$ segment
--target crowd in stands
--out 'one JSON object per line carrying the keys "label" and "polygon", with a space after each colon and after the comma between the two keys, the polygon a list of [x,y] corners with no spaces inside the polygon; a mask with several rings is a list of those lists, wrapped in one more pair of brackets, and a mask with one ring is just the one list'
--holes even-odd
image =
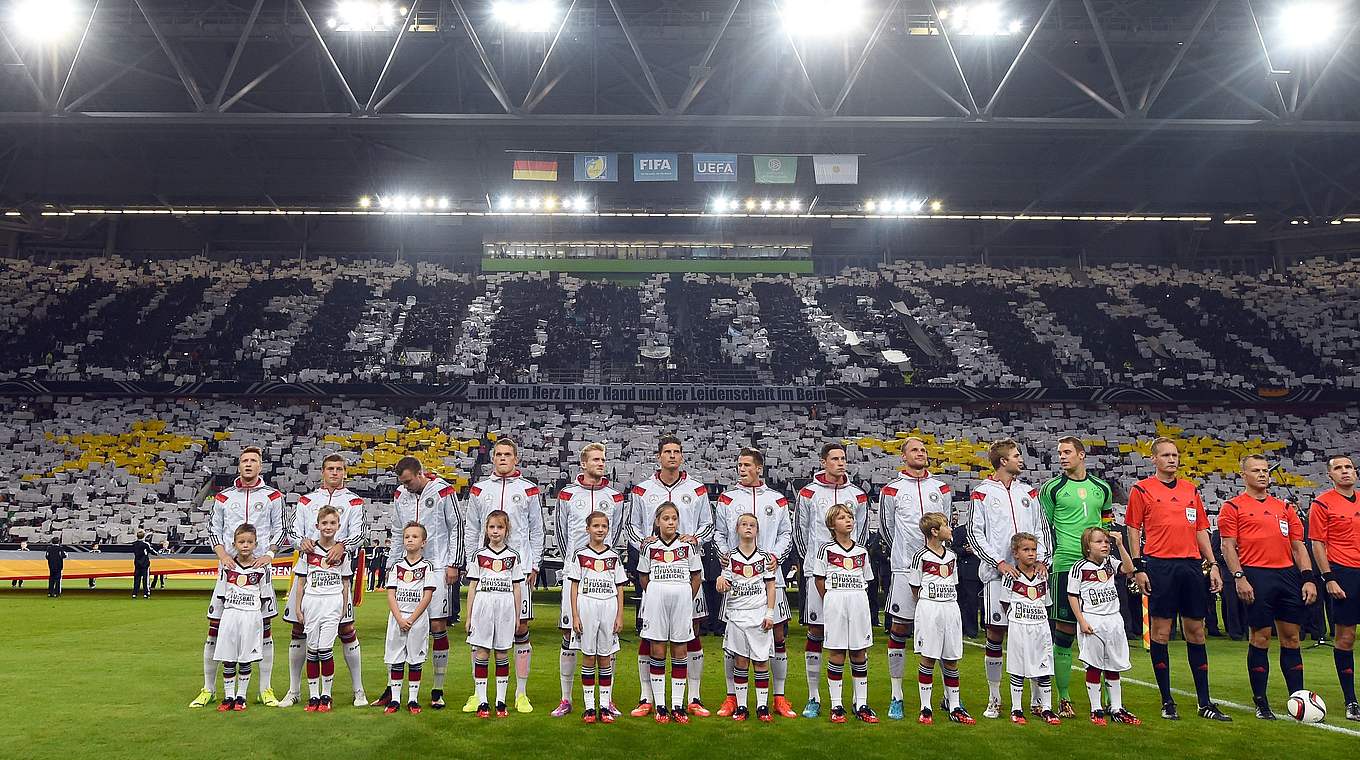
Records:
{"label": "crowd in stands", "polygon": [[1079,270],[897,263],[825,276],[658,274],[640,285],[588,281],[546,272],[471,275],[432,263],[320,258],[279,261],[218,260],[196,257],[135,263],[112,255],[54,260],[0,259],[0,379],[197,381],[215,379],[344,382],[665,382],[835,384],[864,386],[943,385],[1006,387],[1123,385],[1161,388],[1360,387],[1360,263],[1317,260],[1262,277],[1117,264]]}

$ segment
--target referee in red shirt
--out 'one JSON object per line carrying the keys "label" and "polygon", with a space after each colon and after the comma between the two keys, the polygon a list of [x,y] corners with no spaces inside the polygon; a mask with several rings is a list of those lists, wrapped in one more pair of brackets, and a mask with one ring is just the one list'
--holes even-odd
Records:
{"label": "referee in red shirt", "polygon": [[1334,485],[1332,489],[1315,497],[1310,508],[1309,523],[1310,541],[1326,591],[1332,598],[1333,622],[1335,626],[1334,653],[1335,665],[1346,703],[1346,719],[1360,722],[1360,705],[1357,701],[1354,680],[1354,648],[1357,624],[1360,620],[1360,512],[1355,489],[1357,477],[1355,465],[1349,456],[1333,456],[1328,461],[1328,474]]}
{"label": "referee in red shirt", "polygon": [[1139,481],[1131,487],[1125,521],[1129,548],[1136,567],[1135,580],[1141,592],[1148,596],[1151,622],[1150,649],[1152,665],[1163,703],[1161,714],[1164,719],[1179,720],[1179,714],[1171,693],[1168,648],[1173,619],[1179,614],[1198,701],[1198,714],[1205,719],[1227,722],[1232,721],[1210,700],[1207,652],[1205,646],[1205,619],[1210,599],[1203,585],[1201,558],[1210,568],[1210,594],[1222,589],[1222,576],[1212,554],[1207,516],[1200,496],[1194,484],[1177,478],[1179,454],[1176,442],[1161,436],[1151,444],[1156,476]]}
{"label": "referee in red shirt", "polygon": [[1271,625],[1275,624],[1280,640],[1280,665],[1289,694],[1303,688],[1304,665],[1299,646],[1300,625],[1304,618],[1305,606],[1316,602],[1317,586],[1309,557],[1303,541],[1303,527],[1294,507],[1268,494],[1270,470],[1266,457],[1254,454],[1243,457],[1240,463],[1245,492],[1224,503],[1219,513],[1218,522],[1225,562],[1234,579],[1238,596],[1246,606],[1251,635],[1247,658],[1248,673],[1258,720],[1276,720],[1267,697]]}

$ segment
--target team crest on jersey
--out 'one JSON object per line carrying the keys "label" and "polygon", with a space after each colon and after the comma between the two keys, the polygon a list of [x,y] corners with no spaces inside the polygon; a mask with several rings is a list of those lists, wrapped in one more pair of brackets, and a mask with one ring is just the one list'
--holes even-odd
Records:
{"label": "team crest on jersey", "polygon": [[923,572],[943,578],[951,577],[954,573],[955,563],[951,561],[947,563],[942,563],[931,561],[925,561],[922,565]]}
{"label": "team crest on jersey", "polygon": [[843,555],[832,552],[828,552],[828,564],[850,570],[861,569],[864,565],[865,555],[862,554],[853,556]]}
{"label": "team crest on jersey", "polygon": [[512,498],[512,502],[517,506],[522,505],[523,498],[521,494],[515,494]]}
{"label": "team crest on jersey", "polygon": [[478,562],[480,567],[495,572],[501,572],[512,569],[515,565],[515,557],[493,558],[492,557],[480,556]]}
{"label": "team crest on jersey", "polygon": [[1106,568],[1102,567],[1096,573],[1096,577],[1097,581],[1103,583],[1109,580],[1110,576],[1111,577],[1109,572]]}
{"label": "team crest on jersey", "polygon": [[745,578],[750,578],[756,576],[759,571],[755,565],[732,560],[731,565],[732,570],[735,575]]}
{"label": "team crest on jersey", "polygon": [[245,573],[229,570],[227,574],[226,580],[229,585],[240,587],[246,587],[258,584],[262,576],[261,572],[253,572]]}
{"label": "team crest on jersey", "polygon": [[774,512],[774,507],[767,505],[765,509],[765,514],[768,516],[772,516]]}
{"label": "team crest on jersey", "polygon": [[251,509],[259,510],[263,510],[264,506],[263,502],[256,502],[251,505]]}
{"label": "team crest on jersey", "polygon": [[425,506],[428,508],[433,506],[434,502],[433,497],[427,497],[425,500]]}
{"label": "team crest on jersey", "polygon": [[688,559],[689,555],[689,546],[685,545],[676,549],[669,549],[665,550],[657,548],[650,550],[650,557],[653,562],[659,562],[670,563]]}
{"label": "team crest on jersey", "polygon": [[1029,497],[1022,497],[1022,506],[1026,508],[1031,507],[1031,501]]}
{"label": "team crest on jersey", "polygon": [[580,566],[584,569],[589,571],[604,572],[612,571],[616,568],[617,558],[595,558],[582,555],[578,555],[578,561]]}
{"label": "team crest on jersey", "polygon": [[685,494],[681,499],[682,503],[687,506],[692,502],[692,498],[689,494]]}
{"label": "team crest on jersey", "polygon": [[403,582],[410,581],[420,581],[424,578],[426,570],[424,567],[418,568],[409,568],[397,567],[397,576],[398,580]]}
{"label": "team crest on jersey", "polygon": [[937,503],[940,499],[940,493],[932,492],[929,496],[930,502]]}

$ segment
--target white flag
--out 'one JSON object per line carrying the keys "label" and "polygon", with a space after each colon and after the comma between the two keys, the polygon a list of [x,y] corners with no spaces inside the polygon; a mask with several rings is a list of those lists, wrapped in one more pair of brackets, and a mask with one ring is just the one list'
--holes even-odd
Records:
{"label": "white flag", "polygon": [[816,184],[858,184],[858,155],[814,155],[814,171]]}

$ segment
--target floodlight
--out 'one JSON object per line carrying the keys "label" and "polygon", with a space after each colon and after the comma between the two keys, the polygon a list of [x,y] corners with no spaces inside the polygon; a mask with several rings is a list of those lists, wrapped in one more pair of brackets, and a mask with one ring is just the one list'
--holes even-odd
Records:
{"label": "floodlight", "polygon": [[781,199],[775,202],[775,210],[780,211],[784,211],[786,206],[786,200]]}
{"label": "floodlight", "polygon": [[871,199],[864,202],[864,210],[869,213],[872,213],[876,210],[878,203]]}
{"label": "floodlight", "polygon": [[589,211],[589,200],[584,196],[578,196],[575,200],[575,207],[577,211]]}
{"label": "floodlight", "polygon": [[425,206],[427,209],[431,209],[435,207],[436,203],[435,199],[433,197],[429,197],[425,199]]}
{"label": "floodlight", "polygon": [[371,200],[369,196],[363,196],[359,198],[358,203],[359,207],[367,209],[371,206]]}
{"label": "floodlight", "polygon": [[556,208],[557,202],[554,196],[548,196],[544,201],[544,206],[547,211],[552,211]]}
{"label": "floodlight", "polygon": [[1005,12],[998,3],[979,3],[978,4],[958,6],[950,14],[940,13],[941,22],[948,18],[951,29],[961,35],[974,36],[1005,36],[1019,33],[1023,27],[1022,21],[1016,19],[1007,21]]}
{"label": "floodlight", "polygon": [[379,206],[384,209],[390,208],[391,204],[391,199],[386,196],[382,196],[379,200]]}
{"label": "floodlight", "polygon": [[864,2],[860,0],[784,0],[778,6],[784,27],[789,34],[796,37],[829,37],[843,35],[859,26],[864,14]]}
{"label": "floodlight", "polygon": [[534,197],[529,199],[528,203],[531,210],[539,210],[541,203],[541,201],[538,197]]}
{"label": "floodlight", "polygon": [[337,4],[335,13],[327,19],[327,25],[334,30],[342,32],[362,32],[385,31],[398,26],[400,19],[397,8],[391,3],[372,0],[344,0]]}
{"label": "floodlight", "polygon": [[55,42],[65,37],[79,24],[79,13],[76,3],[72,0],[19,0],[13,7],[11,13],[12,28],[18,36],[39,43]]}
{"label": "floodlight", "polygon": [[769,199],[763,199],[760,203],[760,209],[763,211],[768,211],[771,209],[772,203]]}
{"label": "floodlight", "polygon": [[797,199],[792,199],[788,201],[788,207],[790,211],[796,212],[801,210],[801,202]]}
{"label": "floodlight", "polygon": [[438,198],[437,204],[438,208],[442,210],[449,208],[450,203],[449,199],[445,197]]}
{"label": "floodlight", "polygon": [[513,199],[509,196],[503,196],[498,199],[497,206],[501,211],[509,210],[513,205]]}
{"label": "floodlight", "polygon": [[756,200],[749,198],[745,202],[745,208],[747,212],[755,210],[756,206]]}
{"label": "floodlight", "polygon": [[1279,18],[1279,29],[1285,43],[1291,47],[1315,47],[1329,40],[1339,25],[1338,10],[1334,2],[1309,1],[1297,2],[1285,8]]}
{"label": "floodlight", "polygon": [[560,18],[560,13],[555,3],[545,0],[506,0],[493,5],[493,15],[499,23],[514,30],[524,32],[539,33],[548,32]]}
{"label": "floodlight", "polygon": [[943,209],[943,203],[939,200],[933,200],[930,204],[931,211],[935,213],[940,213]]}
{"label": "floodlight", "polygon": [[522,209],[526,208],[527,204],[526,199],[518,197],[514,201],[514,205],[516,209]]}

